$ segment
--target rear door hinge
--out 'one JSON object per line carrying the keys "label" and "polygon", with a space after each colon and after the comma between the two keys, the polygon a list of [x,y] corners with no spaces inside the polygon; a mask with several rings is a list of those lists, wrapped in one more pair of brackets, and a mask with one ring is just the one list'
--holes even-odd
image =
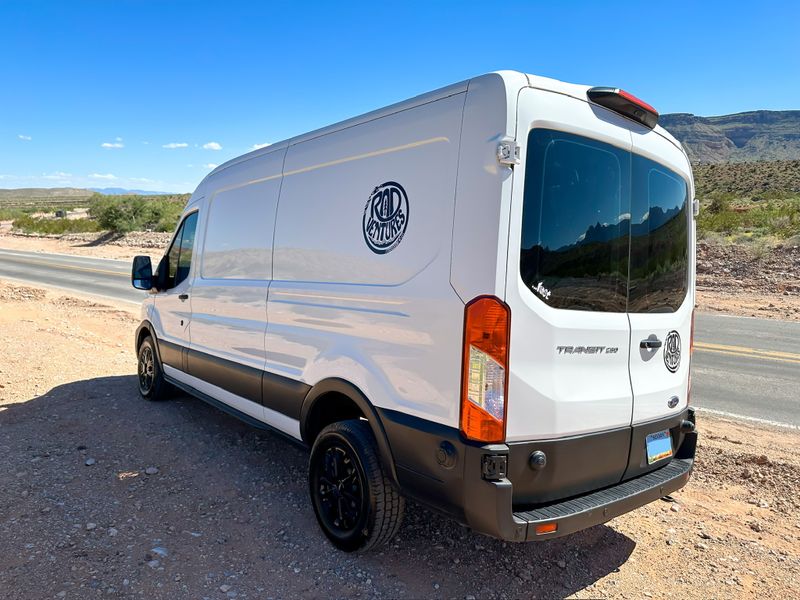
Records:
{"label": "rear door hinge", "polygon": [[520,160],[520,148],[514,139],[507,138],[500,141],[497,148],[497,156],[498,160],[501,164],[511,166],[519,164]]}

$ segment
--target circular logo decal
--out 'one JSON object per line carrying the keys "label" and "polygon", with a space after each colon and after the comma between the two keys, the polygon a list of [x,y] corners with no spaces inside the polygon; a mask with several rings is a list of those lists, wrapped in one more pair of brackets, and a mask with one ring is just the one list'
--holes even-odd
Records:
{"label": "circular logo decal", "polygon": [[664,362],[668,370],[674,373],[678,370],[680,364],[681,354],[681,341],[678,332],[673,330],[667,335],[664,347]]}
{"label": "circular logo decal", "polygon": [[377,254],[385,254],[394,249],[401,241],[405,233],[408,223],[409,210],[408,199],[405,191],[401,185],[395,182],[385,182],[373,190],[365,206],[363,218],[363,230],[364,238],[369,248]]}

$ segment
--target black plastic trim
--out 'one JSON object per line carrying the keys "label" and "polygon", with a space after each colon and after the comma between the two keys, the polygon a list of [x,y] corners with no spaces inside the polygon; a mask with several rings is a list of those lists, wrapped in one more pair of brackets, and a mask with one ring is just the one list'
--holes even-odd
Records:
{"label": "black plastic trim", "polygon": [[219,401],[187,384],[176,380],[164,374],[164,379],[172,385],[218,409],[242,421],[248,425],[261,430],[269,431],[275,433],[296,445],[307,449],[308,447],[304,442],[293,437],[278,429],[243,412],[238,410],[223,402]]}
{"label": "black plastic trim", "polygon": [[261,404],[262,400],[261,386],[262,370],[247,366],[198,351],[193,349],[188,349],[188,374],[225,390],[238,396],[252,401]]}
{"label": "black plastic trim", "polygon": [[309,415],[313,414],[315,403],[330,394],[336,394],[344,396],[353,402],[367,419],[377,443],[382,464],[387,474],[395,485],[399,485],[397,471],[390,446],[387,440],[387,435],[381,417],[376,409],[359,388],[345,380],[337,378],[329,378],[319,382],[312,387],[303,401],[299,419],[302,439],[309,445],[313,444],[309,427]]}
{"label": "black plastic trim", "polygon": [[149,335],[155,340],[156,352],[160,363],[168,365],[241,397],[265,406],[293,419],[299,419],[302,406],[311,388],[307,384],[285,377],[208,354],[157,338],[149,321],[143,321],[137,329],[136,335],[137,353],[142,330],[146,329]]}
{"label": "black plastic trim", "polygon": [[156,344],[159,348],[159,353],[162,363],[175,368],[182,370],[184,369],[183,360],[183,347],[172,342],[155,338]]}
{"label": "black plastic trim", "polygon": [[[528,524],[527,541],[560,537],[602,523],[669,494],[684,486],[688,480],[693,467],[693,458],[681,459],[675,458],[659,469],[608,488],[533,510],[517,512],[513,514],[514,520]],[[559,523],[556,533],[537,536],[535,532],[535,526],[554,522]]]}
{"label": "black plastic trim", "polygon": [[[391,409],[379,408],[378,413],[385,429],[389,445],[396,464],[398,481],[403,493],[461,522],[467,524],[464,509],[466,484],[465,479],[465,450],[470,446],[481,448],[480,444],[463,440],[458,429]],[[442,445],[448,447],[449,453],[442,461]],[[474,475],[480,480],[480,462]]]}
{"label": "black plastic trim", "polygon": [[263,405],[294,419],[299,420],[303,404],[312,387],[302,382],[268,372],[263,372],[261,380],[261,400]]}
{"label": "black plastic trim", "polygon": [[[621,480],[628,465],[631,435],[631,426],[618,429],[563,438],[530,442],[509,442],[509,463],[508,478],[514,485],[514,504],[538,504],[569,497],[617,483]],[[546,458],[546,466],[538,470],[531,468],[530,457],[535,452],[543,452]]]}

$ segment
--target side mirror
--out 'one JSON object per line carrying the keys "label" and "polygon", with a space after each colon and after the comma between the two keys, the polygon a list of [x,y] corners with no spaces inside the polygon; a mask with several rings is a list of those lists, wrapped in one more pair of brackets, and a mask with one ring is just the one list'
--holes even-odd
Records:
{"label": "side mirror", "polygon": [[153,277],[151,261],[149,256],[136,256],[133,260],[131,278],[132,284],[134,288],[142,290],[150,290],[153,286]]}

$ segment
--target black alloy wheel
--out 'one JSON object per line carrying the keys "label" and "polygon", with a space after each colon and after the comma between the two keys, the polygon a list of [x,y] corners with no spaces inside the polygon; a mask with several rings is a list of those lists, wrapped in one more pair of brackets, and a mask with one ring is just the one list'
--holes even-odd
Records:
{"label": "black alloy wheel", "polygon": [[137,357],[137,376],[138,388],[141,396],[146,399],[156,401],[166,399],[170,394],[172,389],[169,383],[164,380],[163,374],[152,336],[147,336],[142,341],[139,347]]}
{"label": "black alloy wheel", "polygon": [[321,528],[330,541],[339,549],[347,552],[364,551],[377,547],[387,542],[396,534],[402,520],[404,500],[384,472],[371,428],[365,420],[357,419],[333,423],[322,430],[316,439],[312,449],[309,464],[309,487],[314,511]]}
{"label": "black alloy wheel", "polygon": [[152,390],[155,377],[155,358],[152,347],[148,344],[143,344],[140,349],[138,363],[138,370],[139,388],[140,392],[143,396],[147,396]]}

